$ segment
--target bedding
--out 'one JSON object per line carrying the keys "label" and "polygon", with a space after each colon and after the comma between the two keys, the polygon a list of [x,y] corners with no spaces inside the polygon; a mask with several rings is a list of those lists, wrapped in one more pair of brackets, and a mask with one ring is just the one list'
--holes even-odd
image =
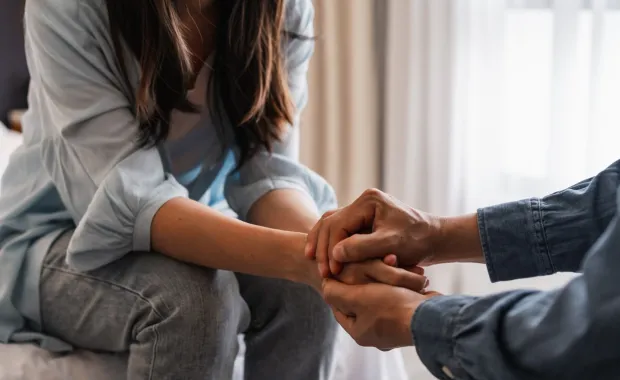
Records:
{"label": "bedding", "polygon": [[[33,345],[0,345],[0,380],[64,380],[68,379],[81,380],[107,380],[111,379],[120,380],[124,379],[127,359],[126,355],[118,355],[80,351],[69,354],[61,355],[52,354]],[[339,333],[334,362],[335,366],[332,380],[407,380],[403,359],[399,351],[381,352],[375,349],[359,347],[342,329]],[[235,374],[233,380],[243,380],[243,343],[240,341],[242,348],[235,364]]]}
{"label": "bedding", "polygon": [[[126,355],[117,355],[84,351],[77,351],[70,354],[60,355],[52,354],[33,345],[6,345],[0,344],[0,380],[63,380],[70,379],[79,380],[83,379],[94,380],[124,379],[127,359]],[[331,380],[407,380],[403,359],[399,351],[381,352],[375,349],[359,347],[344,331],[339,331],[334,372]],[[235,364],[235,374],[233,380],[243,380],[243,344],[240,340],[241,349]]]}

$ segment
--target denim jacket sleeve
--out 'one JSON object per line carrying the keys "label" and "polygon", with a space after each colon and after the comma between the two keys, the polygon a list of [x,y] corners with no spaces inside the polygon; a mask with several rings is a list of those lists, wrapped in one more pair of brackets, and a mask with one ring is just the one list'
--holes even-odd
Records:
{"label": "denim jacket sleeve", "polygon": [[606,230],[585,256],[582,275],[574,279],[563,288],[552,291],[515,291],[482,298],[457,296],[437,297],[423,303],[416,312],[412,322],[412,329],[418,352],[425,365],[440,379],[484,380],[559,379],[616,379],[620,371],[620,344],[620,326],[617,321],[620,310],[620,289],[616,283],[620,266],[620,222],[615,216]]}
{"label": "denim jacket sleeve", "polygon": [[479,230],[489,274],[492,281],[504,281],[552,274],[558,272],[573,272],[577,271],[588,249],[599,237],[611,221],[616,209],[616,191],[620,183],[620,161],[617,161],[595,177],[581,182],[567,189],[542,198],[534,198],[481,209],[478,212]]}
{"label": "denim jacket sleeve", "polygon": [[[242,220],[246,219],[247,214],[253,204],[269,191],[280,189],[293,189],[301,192],[313,200],[318,212],[324,212],[337,207],[335,194],[330,185],[322,178],[298,162],[299,148],[299,126],[300,114],[307,102],[308,96],[307,75],[310,59],[314,50],[314,40],[307,38],[296,38],[287,40],[285,45],[288,86],[297,112],[286,137],[274,147],[274,153],[260,152],[236,172],[231,173],[226,182],[225,195],[229,204]],[[311,0],[287,0],[286,30],[304,37],[313,37],[314,8]]]}

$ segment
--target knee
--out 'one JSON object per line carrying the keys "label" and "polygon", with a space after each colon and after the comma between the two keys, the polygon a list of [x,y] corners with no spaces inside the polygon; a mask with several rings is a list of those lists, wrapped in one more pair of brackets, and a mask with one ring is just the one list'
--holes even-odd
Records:
{"label": "knee", "polygon": [[161,276],[159,280],[153,286],[157,294],[150,298],[161,319],[167,323],[175,326],[175,334],[180,335],[187,335],[197,337],[205,334],[211,338],[224,335],[232,337],[236,337],[245,314],[243,310],[245,306],[239,292],[237,281],[233,273],[225,271],[201,268],[181,263],[174,262],[168,265],[165,276]]}
{"label": "knee", "polygon": [[282,308],[286,317],[295,326],[295,330],[305,335],[301,338],[307,341],[310,340],[312,344],[323,346],[327,346],[331,345],[335,338],[337,330],[337,324],[330,309],[324,301],[318,292],[308,286],[296,284],[291,284],[282,288],[283,295]]}

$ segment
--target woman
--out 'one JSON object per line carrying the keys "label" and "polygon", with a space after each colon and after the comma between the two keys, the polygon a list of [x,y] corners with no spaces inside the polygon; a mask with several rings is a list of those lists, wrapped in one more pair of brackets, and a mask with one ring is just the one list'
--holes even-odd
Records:
{"label": "woman", "polygon": [[[25,143],[13,156],[5,175],[0,206],[0,342],[37,341],[50,350],[63,351],[75,346],[87,349],[129,353],[129,379],[229,379],[237,349],[237,333],[245,332],[247,379],[318,379],[327,377],[335,329],[329,310],[315,290],[321,282],[316,265],[302,256],[306,235],[318,218],[318,212],[335,206],[332,189],[319,177],[296,162],[296,133],[287,133],[289,125],[295,125],[306,100],[306,73],[312,50],[312,8],[310,0],[106,0],[27,0],[25,17],[28,64],[31,72],[30,108],[23,121]],[[377,261],[350,268],[347,282],[355,283],[367,278],[393,283],[406,280],[411,288],[420,288],[425,280]],[[216,211],[217,204],[228,203],[239,220]]]}

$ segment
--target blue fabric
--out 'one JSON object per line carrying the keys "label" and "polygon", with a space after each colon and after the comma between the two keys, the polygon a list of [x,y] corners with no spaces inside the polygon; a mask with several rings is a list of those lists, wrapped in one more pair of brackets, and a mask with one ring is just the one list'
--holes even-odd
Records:
{"label": "blue fabric", "polygon": [[449,379],[448,372],[456,379],[472,380],[553,379],[614,379],[620,375],[620,323],[620,290],[617,280],[620,269],[620,223],[618,219],[620,162],[616,162],[597,176],[542,199],[532,199],[478,210],[479,228],[490,276],[495,281],[549,274],[559,271],[583,272],[561,289],[550,291],[520,290],[485,297],[447,296],[434,298],[423,303],[416,312],[412,321],[412,330],[419,355],[426,366],[440,379]]}
{"label": "blue fabric", "polygon": [[[27,0],[25,22],[27,60],[32,79],[29,97],[30,108],[23,120],[24,144],[12,155],[3,179],[0,200],[0,342],[35,341],[48,349],[60,351],[67,349],[66,345],[40,333],[38,284],[41,262],[50,245],[60,233],[70,228],[76,228],[67,253],[68,263],[77,270],[88,271],[105,265],[132,251],[149,251],[151,221],[158,209],[173,197],[190,197],[208,204],[224,199],[242,220],[254,202],[269,191],[282,188],[297,189],[313,199],[320,211],[336,207],[333,190],[324,180],[297,162],[298,128],[293,128],[272,155],[260,153],[235,175],[228,175],[239,153],[228,141],[221,142],[212,128],[206,128],[212,138],[175,142],[175,151],[204,157],[203,169],[186,189],[166,168],[180,158],[165,145],[144,150],[136,147],[137,122],[132,113],[131,95],[136,88],[128,88],[116,63],[104,2],[97,0]],[[303,109],[307,100],[306,74],[313,49],[313,41],[296,39],[286,42],[286,60],[290,90],[299,112]],[[313,10],[311,0],[288,0],[285,29],[303,35],[313,35]],[[137,83],[139,78],[137,66],[129,64],[130,83]],[[217,189],[211,195],[207,191],[212,185]],[[233,150],[232,158],[221,153]],[[226,123],[224,131],[233,128]]]}

